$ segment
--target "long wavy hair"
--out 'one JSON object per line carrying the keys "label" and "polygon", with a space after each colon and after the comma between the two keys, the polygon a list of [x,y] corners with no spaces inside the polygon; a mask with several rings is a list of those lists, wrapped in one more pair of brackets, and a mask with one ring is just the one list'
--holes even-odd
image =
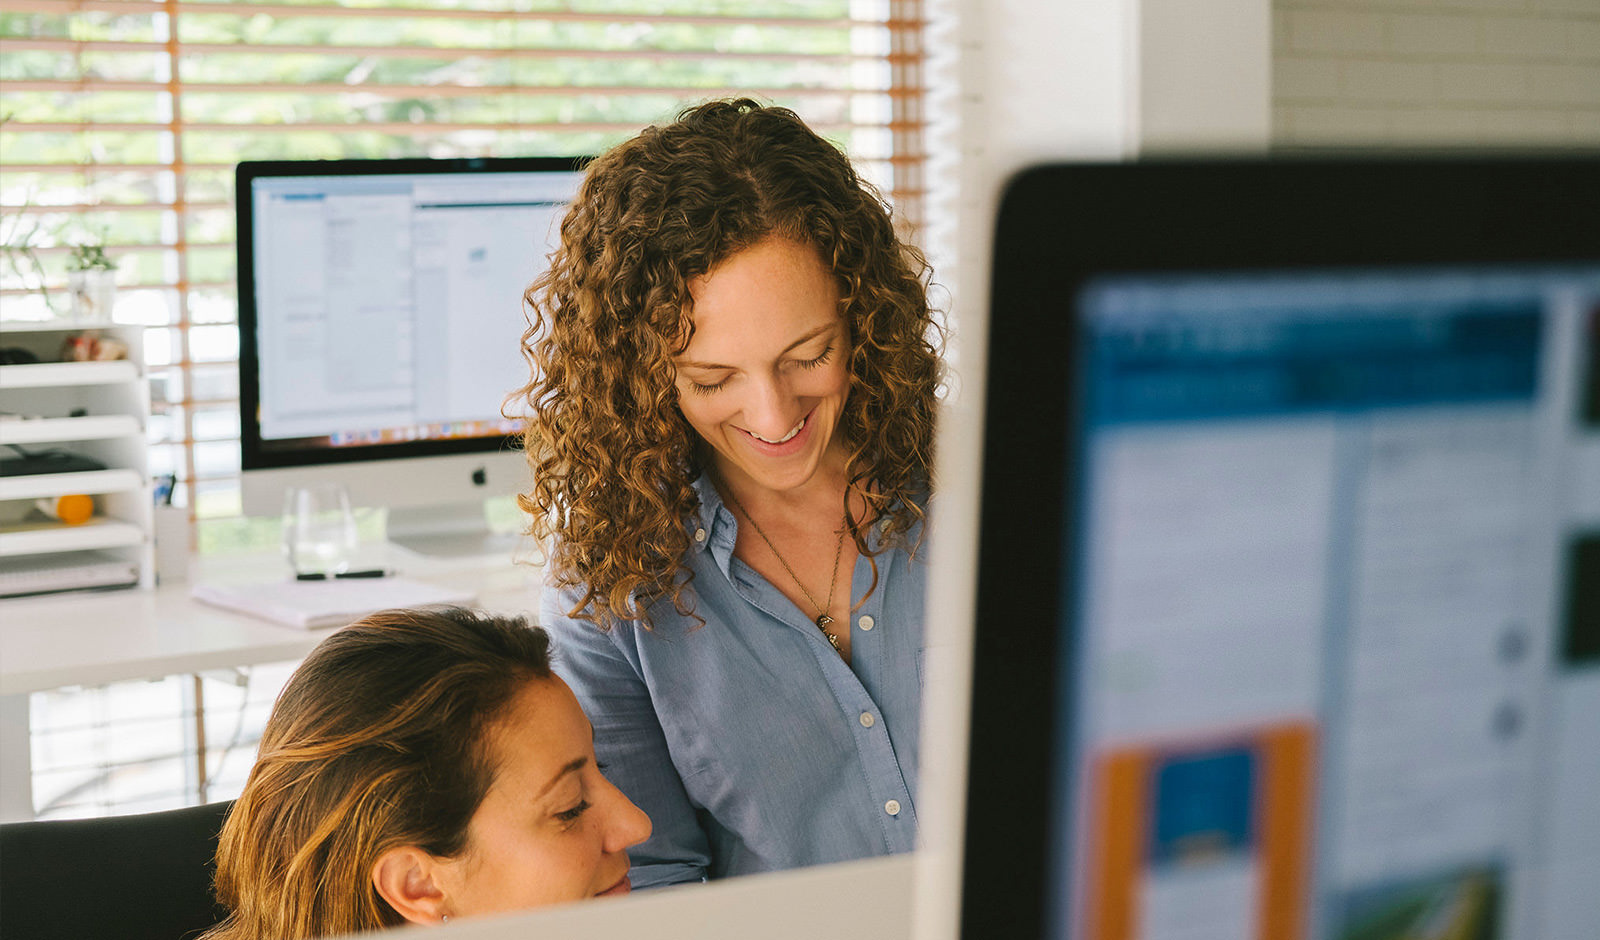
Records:
{"label": "long wavy hair", "polygon": [[453,608],[381,611],[328,637],[299,666],[280,695],[265,728],[255,764],[222,829],[215,880],[218,899],[232,913],[202,940],[299,940],[400,925],[406,921],[384,901],[372,882],[373,865],[390,848],[413,845],[441,858],[457,856],[466,848],[468,825],[494,779],[496,768],[488,738],[517,692],[532,680],[551,677],[548,635],[520,620]]}
{"label": "long wavy hair", "polygon": [[[693,615],[686,520],[699,504],[692,483],[709,459],[679,409],[673,358],[687,347],[693,330],[690,282],[771,235],[811,246],[834,274],[851,337],[849,391],[839,428],[848,452],[845,516],[858,551],[872,559],[865,531],[881,522],[883,547],[906,543],[931,488],[937,389],[942,379],[939,337],[927,300],[928,265],[920,251],[896,237],[888,206],[842,154],[789,110],[740,99],[690,107],[668,126],[653,126],[594,160],[565,219],[551,266],[526,292],[531,324],[522,341],[532,380],[512,397],[525,400],[525,449],[533,471],[532,489],[518,500],[532,518],[532,534],[547,546],[547,579],[584,592],[570,615],[591,619],[603,630],[626,618],[651,626],[650,604],[667,597],[680,615]],[[865,518],[856,518],[851,492],[866,500]]]}

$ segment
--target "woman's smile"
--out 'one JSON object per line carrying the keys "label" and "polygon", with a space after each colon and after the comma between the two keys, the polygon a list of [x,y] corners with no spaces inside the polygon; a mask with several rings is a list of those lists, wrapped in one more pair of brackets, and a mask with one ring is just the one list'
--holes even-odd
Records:
{"label": "woman's smile", "polygon": [[764,438],[752,431],[747,431],[750,435],[763,443],[777,445],[783,444],[789,441],[795,437],[805,425],[806,419],[802,418],[800,422],[786,434],[783,438],[773,441]]}
{"label": "woman's smile", "polygon": [[748,444],[759,456],[767,458],[787,458],[804,451],[810,439],[811,413],[810,412],[785,435],[776,441],[766,439],[754,431],[742,429]]}

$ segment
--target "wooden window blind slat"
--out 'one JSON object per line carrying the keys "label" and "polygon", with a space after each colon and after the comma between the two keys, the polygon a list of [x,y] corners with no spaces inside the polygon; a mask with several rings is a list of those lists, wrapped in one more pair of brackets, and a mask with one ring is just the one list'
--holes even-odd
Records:
{"label": "wooden window blind slat", "polygon": [[[491,58],[549,58],[606,60],[627,59],[657,60],[666,59],[698,60],[713,57],[724,60],[791,62],[858,63],[887,60],[886,56],[863,53],[831,52],[721,50],[713,48],[675,49],[573,49],[502,46],[306,44],[283,42],[183,42],[182,48],[185,55],[210,53],[253,56],[304,55],[402,57],[451,59],[463,55]],[[166,52],[168,43],[153,41],[85,40],[39,38],[35,39],[0,39],[0,54],[13,54],[20,51],[83,53]]]}
{"label": "wooden window blind slat", "polygon": [[[723,97],[742,95],[766,98],[788,97],[803,98],[860,94],[915,96],[923,92],[917,88],[818,86],[761,87],[757,86],[684,86],[552,85],[407,85],[324,83],[267,84],[242,82],[232,83],[210,83],[188,82],[182,86],[185,94],[229,94],[250,95],[293,91],[297,93],[327,95],[356,94],[396,96],[478,96],[523,95],[566,97],[581,96],[608,97],[639,94],[643,89],[652,95],[664,95],[684,99]],[[28,91],[54,93],[94,90],[105,92],[164,92],[170,90],[170,83],[79,79],[32,79],[7,81],[7,89],[12,92]]]}
{"label": "wooden window blind slat", "polygon": [[[768,15],[737,16],[725,14],[680,14],[652,12],[642,6],[634,11],[527,10],[409,5],[345,4],[314,4],[182,2],[183,11],[193,14],[219,14],[241,16],[323,17],[327,16],[464,19],[526,19],[557,23],[599,23],[664,25],[781,28],[820,28],[883,27],[885,20],[844,17],[807,17]],[[167,12],[168,4],[162,0],[0,0],[0,12],[34,12],[58,15],[77,10],[102,12],[120,15]]]}
{"label": "wooden window blind slat", "polygon": [[[578,132],[614,135],[636,130],[641,126],[633,122],[552,122],[546,121],[456,122],[373,122],[354,120],[346,122],[286,122],[271,124],[249,123],[182,123],[182,128],[191,132],[250,131],[297,131],[344,132],[354,128],[386,134],[411,135],[474,130],[517,130]],[[106,122],[82,121],[67,123],[36,123],[10,129],[12,133],[63,133],[91,130],[131,133],[170,132],[180,126],[178,122]],[[815,122],[812,127],[824,136],[852,129],[876,129],[903,130],[910,126],[899,122],[867,122],[833,123]]]}

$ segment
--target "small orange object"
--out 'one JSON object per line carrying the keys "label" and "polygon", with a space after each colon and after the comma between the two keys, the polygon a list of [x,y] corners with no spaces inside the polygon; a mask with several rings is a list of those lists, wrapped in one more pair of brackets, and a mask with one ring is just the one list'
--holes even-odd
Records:
{"label": "small orange object", "polygon": [[79,525],[89,521],[94,512],[94,502],[91,496],[83,494],[67,494],[61,496],[41,499],[37,501],[38,508],[49,516],[58,520],[67,525]]}

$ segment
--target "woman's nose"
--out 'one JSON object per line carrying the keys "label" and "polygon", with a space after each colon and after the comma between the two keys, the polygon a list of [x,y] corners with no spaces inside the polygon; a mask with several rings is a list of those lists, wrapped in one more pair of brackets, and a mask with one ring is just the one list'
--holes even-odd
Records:
{"label": "woman's nose", "polygon": [[650,836],[653,827],[650,818],[618,789],[607,782],[607,787],[611,790],[605,838],[605,851],[619,852],[642,842]]}
{"label": "woman's nose", "polygon": [[746,430],[770,441],[780,440],[792,430],[800,417],[793,406],[794,398],[780,378],[772,375],[751,381],[744,414]]}

